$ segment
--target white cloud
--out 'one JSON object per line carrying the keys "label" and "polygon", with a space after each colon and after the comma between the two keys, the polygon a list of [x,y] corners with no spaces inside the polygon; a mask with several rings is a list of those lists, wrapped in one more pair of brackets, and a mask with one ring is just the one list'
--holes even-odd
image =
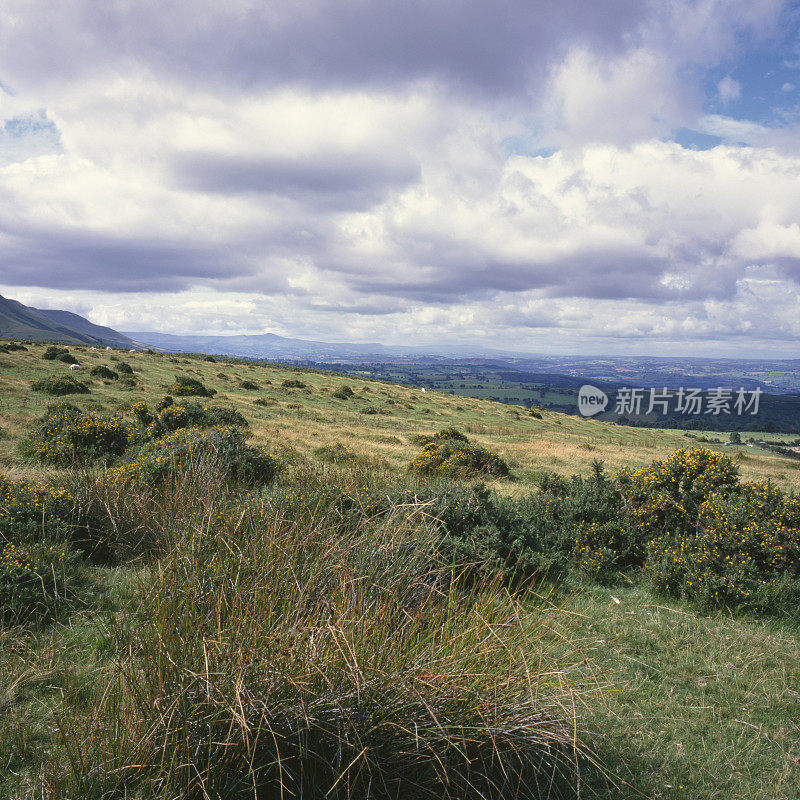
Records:
{"label": "white cloud", "polygon": [[[446,5],[464,16],[399,3],[334,6],[320,3],[262,4],[241,0],[232,7],[192,2],[196,14],[162,15],[156,3],[113,5],[97,17],[89,0],[52,4],[13,0],[6,13],[16,32],[0,31],[0,67],[20,92],[0,94],[1,120],[39,118],[52,121],[59,146],[30,140],[0,165],[0,270],[9,295],[88,312],[94,320],[122,328],[157,328],[179,332],[276,332],[313,338],[409,341],[484,334],[494,342],[540,330],[543,343],[556,331],[566,340],[672,336],[735,337],[747,326],[761,331],[760,296],[742,282],[753,264],[774,269],[770,280],[795,292],[798,218],[796,135],[788,128],[778,130],[722,116],[703,116],[696,70],[730,56],[742,35],[764,36],[774,27],[780,4],[771,0],[676,0],[652,5],[620,0],[596,4],[518,3],[515,19],[488,13],[482,4],[456,0]],[[694,152],[661,140],[678,126],[687,126],[747,145]],[[559,149],[550,157],[507,156],[501,143],[514,139],[530,150]],[[343,37],[337,44],[322,28],[302,27],[316,12]],[[729,75],[719,85],[720,98],[731,103],[742,89]],[[392,40],[390,21],[409,50],[376,47]],[[788,310],[775,330],[794,332]],[[732,326],[719,308],[738,314],[743,323]],[[384,26],[370,40],[369,19]],[[351,47],[369,41],[376,52]],[[356,19],[365,30],[347,28]]]}
{"label": "white cloud", "polygon": [[740,99],[741,95],[741,84],[729,75],[719,81],[717,85],[718,94],[720,99],[723,104],[727,105]]}

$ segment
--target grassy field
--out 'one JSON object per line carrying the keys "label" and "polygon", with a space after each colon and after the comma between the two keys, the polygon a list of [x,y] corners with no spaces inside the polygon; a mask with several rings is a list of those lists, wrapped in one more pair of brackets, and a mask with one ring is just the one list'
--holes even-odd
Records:
{"label": "grassy field", "polygon": [[[236,730],[249,742],[263,675],[285,670],[289,678],[280,691],[304,705],[306,688],[322,675],[328,686],[363,686],[364,675],[380,675],[378,695],[399,717],[417,721],[409,742],[447,750],[458,738],[450,729],[441,737],[426,715],[461,703],[466,682],[488,703],[462,707],[454,721],[508,720],[509,708],[488,698],[528,693],[553,714],[538,722],[554,749],[578,744],[597,755],[607,777],[577,755],[580,796],[776,800],[800,798],[800,628],[794,620],[701,612],[690,604],[654,595],[645,585],[625,578],[610,588],[588,583],[537,587],[539,596],[512,596],[498,587],[433,604],[407,629],[407,609],[369,591],[368,586],[392,586],[391,597],[440,592],[426,571],[425,541],[415,527],[368,521],[335,538],[331,521],[316,507],[303,505],[306,487],[372,485],[385,492],[408,481],[406,466],[419,449],[410,437],[454,425],[507,460],[513,477],[491,482],[503,495],[524,495],[543,471],[590,474],[593,459],[604,459],[610,472],[623,465],[640,466],[694,443],[679,432],[628,428],[546,412],[539,418],[498,403],[286,366],[241,363],[191,356],[69,348],[84,368],[73,375],[89,382],[91,394],[65,397],[83,408],[115,413],[143,399],[152,403],[168,392],[176,376],[195,377],[217,392],[210,404],[235,408],[250,421],[251,440],[286,458],[287,472],[270,497],[279,506],[240,510],[220,485],[177,485],[143,503],[136,513],[163,548],[157,557],[93,565],[75,586],[81,598],[68,615],[38,626],[0,627],[0,797],[204,797],[253,797],[253,790],[225,795],[192,775],[164,768],[164,756],[188,746],[196,707],[225,722],[222,752],[235,752]],[[25,461],[18,447],[34,421],[57,399],[31,390],[30,381],[70,373],[66,364],[41,359],[45,345],[0,355],[0,473],[60,483],[75,478],[73,471]],[[799,463],[763,451],[718,447],[736,460],[744,478],[768,478],[788,490],[800,489]],[[230,587],[219,578],[234,572],[206,572],[205,550],[210,529],[224,556],[238,564]],[[380,731],[373,712],[342,691],[329,705]],[[88,377],[92,366],[131,364],[136,385]],[[320,459],[320,449],[339,442],[358,455],[354,464],[331,464]],[[362,773],[343,770],[352,787],[340,781],[330,796],[367,797]],[[536,797],[534,789],[491,774],[503,797]],[[346,736],[329,753],[346,752],[369,772],[369,759]],[[286,655],[306,636],[314,657],[297,663]],[[429,686],[416,706],[392,686]],[[571,796],[558,781],[543,788],[541,796]],[[291,573],[295,587],[281,595],[270,590]],[[238,753],[233,761],[212,762],[218,773],[248,760]],[[320,652],[336,653],[327,667],[319,670]],[[318,602],[319,585],[329,586],[328,604]],[[349,400],[333,397],[345,385],[354,391]],[[291,737],[270,719],[270,732]]]}
{"label": "grassy field", "polygon": [[[401,474],[418,448],[409,440],[412,435],[454,425],[505,457],[519,482],[504,482],[497,487],[506,492],[524,491],[530,480],[545,468],[566,474],[587,473],[594,458],[604,460],[610,472],[624,465],[641,466],[682,447],[694,446],[680,431],[630,428],[546,411],[539,420],[524,410],[493,402],[322,372],[299,371],[289,366],[205,361],[201,356],[96,351],[71,346],[70,351],[87,368],[76,374],[86,381],[90,367],[106,363],[113,368],[116,358],[133,366],[138,387],[125,391],[117,381],[91,380],[91,395],[80,397],[80,405],[111,413],[142,399],[153,401],[165,394],[177,375],[195,377],[218,392],[213,403],[237,408],[250,420],[255,443],[283,442],[307,457],[320,447],[339,441],[362,454],[383,460],[389,468]],[[46,345],[30,345],[28,352],[0,353],[0,410],[3,434],[0,444],[0,469],[15,470],[19,462],[17,446],[33,420],[42,414],[53,398],[30,391],[29,381],[70,373],[66,364],[40,359]],[[800,490],[800,468],[796,462],[752,448],[740,448],[733,454],[745,479],[768,478],[786,489]],[[332,393],[343,386],[351,387],[355,395],[346,401],[335,398]],[[283,382],[300,378],[305,388],[285,388]],[[242,389],[244,381],[255,383],[258,389]],[[711,445],[712,449],[730,453],[730,449]]]}

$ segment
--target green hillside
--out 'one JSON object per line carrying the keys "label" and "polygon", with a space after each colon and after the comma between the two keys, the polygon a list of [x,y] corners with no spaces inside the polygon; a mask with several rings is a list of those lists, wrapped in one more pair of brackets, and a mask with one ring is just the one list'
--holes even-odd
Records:
{"label": "green hillside", "polygon": [[[304,370],[285,365],[261,364],[200,356],[96,351],[72,347],[71,352],[86,369],[78,373],[84,380],[93,366],[123,360],[133,367],[136,386],[90,378],[92,393],[80,403],[110,413],[144,398],[151,402],[166,394],[178,374],[195,377],[217,393],[213,403],[231,405],[251,420],[254,440],[259,444],[283,440],[305,456],[319,447],[341,441],[362,454],[379,458],[400,476],[418,448],[409,437],[453,425],[501,453],[512,466],[516,481],[496,483],[503,493],[522,493],[542,470],[587,474],[594,459],[603,459],[608,469],[642,465],[695,442],[679,431],[631,428],[544,410],[539,419],[523,409],[494,402],[326,372]],[[7,437],[0,444],[6,467],[17,465],[16,445],[32,422],[53,399],[30,391],[28,381],[69,374],[68,364],[42,360],[45,345],[33,345],[28,352],[0,354],[0,393]],[[800,489],[800,472],[796,463],[756,448],[739,448],[734,454],[745,478],[769,478],[785,488]],[[334,397],[334,392],[345,385],[352,388],[354,397],[344,400]],[[297,379],[306,384],[301,388],[285,387],[284,382]],[[245,380],[256,384],[256,389],[243,388]],[[725,453],[730,449],[710,444]]]}
{"label": "green hillside", "polygon": [[[680,432],[633,428],[328,372],[213,357],[70,346],[67,354],[30,342],[0,350],[0,755],[0,797],[162,797],[505,798],[567,797],[791,800],[800,785],[800,631],[796,615],[778,602],[796,588],[792,577],[763,583],[776,608],[748,599],[756,578],[729,570],[726,596],[670,588],[640,550],[623,518],[654,532],[665,506],[653,487],[690,468],[711,486],[739,491],[740,479],[772,481],[742,488],[742,507],[725,506],[712,491],[704,503],[708,529],[738,557],[741,537],[755,560],[788,525],[800,537],[795,500],[777,491],[800,488],[798,462],[755,448],[718,447],[668,459],[675,450],[697,445]],[[719,521],[767,507],[781,519],[766,517],[727,540]],[[437,477],[420,469],[442,454],[453,456],[454,469]],[[687,502],[670,507],[667,526],[684,524],[697,510]],[[637,468],[632,489],[614,488],[624,466]],[[672,562],[672,577],[693,552],[690,538]]]}
{"label": "green hillside", "polygon": [[135,342],[109,328],[95,325],[79,315],[64,311],[34,309],[23,305],[17,301],[0,296],[0,337],[38,341],[45,341],[107,346],[134,347]]}

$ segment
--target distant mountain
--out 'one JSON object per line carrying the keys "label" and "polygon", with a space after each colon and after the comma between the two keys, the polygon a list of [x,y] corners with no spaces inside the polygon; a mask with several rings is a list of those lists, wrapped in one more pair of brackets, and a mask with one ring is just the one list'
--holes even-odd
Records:
{"label": "distant mountain", "polygon": [[95,325],[79,315],[70,312],[57,310],[42,310],[28,307],[17,301],[0,296],[0,337],[5,338],[123,347],[139,347],[139,343],[109,328]]}
{"label": "distant mountain", "polygon": [[36,309],[36,312],[52,322],[77,334],[82,334],[104,343],[121,347],[133,347],[139,344],[123,334],[116,331],[111,328],[94,324],[78,314],[62,310]]}
{"label": "distant mountain", "polygon": [[473,345],[444,345],[436,348],[430,347],[389,346],[376,343],[335,343],[288,338],[273,334],[247,335],[183,336],[151,332],[126,332],[126,335],[149,345],[173,351],[197,352],[262,359],[281,359],[356,362],[394,358],[423,357],[428,355],[471,356],[507,356],[513,354],[489,350]]}

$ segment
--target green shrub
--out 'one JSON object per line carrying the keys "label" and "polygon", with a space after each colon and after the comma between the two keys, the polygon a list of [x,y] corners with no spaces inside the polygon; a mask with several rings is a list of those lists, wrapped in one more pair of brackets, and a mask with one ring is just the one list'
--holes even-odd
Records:
{"label": "green shrub", "polygon": [[133,375],[134,371],[131,365],[125,362],[120,362],[117,366],[117,371],[121,374],[129,375]]}
{"label": "green shrub", "polygon": [[154,421],[154,417],[148,406],[146,401],[142,400],[130,407],[130,412],[138,422],[145,426],[149,425]]}
{"label": "green shrub", "polygon": [[12,342],[8,342],[3,345],[4,350],[8,353],[18,351],[22,351],[27,352],[28,348],[21,344]]}
{"label": "green shrub", "polygon": [[271,398],[258,398],[252,402],[256,405],[266,407],[277,405],[277,401]]}
{"label": "green shrub", "polygon": [[78,381],[71,376],[60,376],[31,382],[31,387],[33,391],[37,391],[56,396],[63,396],[71,394],[86,394],[90,393],[89,387],[84,383]]}
{"label": "green shrub", "polygon": [[282,386],[285,388],[297,388],[299,389],[306,388],[306,384],[299,380],[293,379],[287,379],[282,382]]}
{"label": "green shrub", "polygon": [[[454,429],[447,429],[436,436],[424,446],[422,451],[414,458],[409,466],[409,470],[418,474],[456,478],[462,478],[486,476],[505,476],[509,474],[509,468],[503,459],[482,446],[468,442],[464,436]],[[454,431],[457,436],[442,436],[449,431]]]}
{"label": "green shrub", "polygon": [[247,390],[258,390],[260,387],[254,382],[248,380],[240,381],[240,388]]}
{"label": "green shrub", "polygon": [[26,478],[11,479],[0,474],[0,540],[18,542],[29,539],[38,540],[45,538],[58,539],[67,535],[71,529],[71,523],[75,510],[75,496],[65,488],[54,488]]}
{"label": "green shrub", "polygon": [[203,469],[224,478],[250,486],[267,482],[276,477],[280,470],[280,462],[259,448],[250,447],[245,444],[245,435],[240,429],[229,427],[214,427],[203,430],[198,428],[183,428],[146,443],[135,454],[128,463],[107,471],[107,481],[143,486],[156,484],[163,480],[170,472]]}
{"label": "green shrub", "polygon": [[72,576],[78,557],[66,544],[41,542],[18,544],[7,541],[0,544],[0,621],[12,624],[18,624],[29,621],[33,617],[53,616],[73,592],[73,587],[67,583],[67,578]]}
{"label": "green shrub", "polygon": [[107,417],[91,412],[85,412],[67,402],[49,406],[46,413],[34,426],[22,444],[23,452],[42,461],[55,464],[66,465],[75,461],[121,455],[130,444],[132,433],[129,425],[120,417]]}
{"label": "green shrub", "polygon": [[57,359],[59,361],[70,365],[79,363],[77,359],[70,353],[66,352],[58,356]]}
{"label": "green shrub", "polygon": [[94,377],[98,377],[109,380],[117,380],[119,377],[118,373],[112,370],[108,367],[104,365],[97,365],[91,369],[90,374]]}
{"label": "green shrub", "polygon": [[210,397],[216,393],[215,390],[206,388],[202,382],[194,378],[183,376],[177,376],[170,389],[172,393],[180,397],[185,396],[193,396]]}
{"label": "green shrub", "polygon": [[729,457],[703,448],[677,450],[665,460],[657,460],[641,470],[622,469],[615,475],[615,480],[633,516],[633,523],[644,541],[666,534],[677,534],[681,536],[690,536],[696,533],[699,512],[702,505],[712,494],[732,492],[739,484],[739,469]]}
{"label": "green shrub", "polygon": [[234,467],[233,474],[237,482],[247,487],[255,487],[265,485],[272,482],[280,472],[282,467],[281,462],[262,448],[252,447],[246,447],[243,452],[238,463]]}
{"label": "green shrub", "polygon": [[61,356],[69,353],[68,348],[52,345],[47,347],[42,356],[43,360],[55,360]]}
{"label": "green shrub", "polygon": [[336,389],[332,394],[333,397],[338,399],[347,400],[354,396],[353,390],[349,386],[345,385]]}
{"label": "green shrub", "polygon": [[411,443],[423,447],[428,444],[434,442],[441,442],[449,440],[467,443],[468,438],[454,427],[448,427],[432,435],[419,434],[415,434],[410,437]]}
{"label": "green shrub", "polygon": [[705,499],[699,510],[693,532],[689,535],[671,534],[656,535],[649,543],[647,571],[656,587],[672,594],[704,602],[761,612],[788,611],[796,614],[800,601],[800,497],[788,495],[766,482],[744,483],[733,491],[714,491]]}
{"label": "green shrub", "polygon": [[249,424],[244,416],[234,409],[221,407],[205,407],[193,402],[184,402],[177,404],[167,395],[156,404],[156,413],[152,413],[144,400],[131,407],[131,412],[140,423],[146,427],[149,437],[157,437],[180,429],[192,427],[205,428],[216,426],[225,426],[247,428]]}

